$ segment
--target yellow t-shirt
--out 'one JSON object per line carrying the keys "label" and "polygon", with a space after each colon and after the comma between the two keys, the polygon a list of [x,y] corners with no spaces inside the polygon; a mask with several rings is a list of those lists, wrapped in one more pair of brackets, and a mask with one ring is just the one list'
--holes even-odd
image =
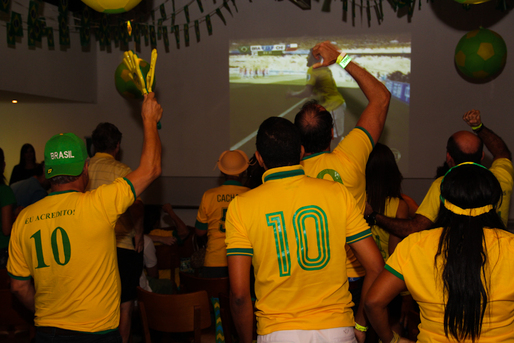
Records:
{"label": "yellow t-shirt", "polygon": [[[512,162],[505,158],[501,158],[494,161],[489,169],[494,174],[501,186],[503,193],[503,199],[501,205],[498,209],[498,213],[506,227],[508,223],[510,203],[514,181],[513,180],[514,170]],[[438,177],[432,184],[423,201],[416,212],[416,213],[424,216],[433,222],[435,222],[439,213],[440,197],[440,188],[443,177]]]}
{"label": "yellow t-shirt", "polygon": [[331,71],[328,67],[323,67],[314,69],[310,66],[307,72],[307,85],[312,85],[314,93],[321,106],[323,106],[329,112],[334,110],[343,104],[345,101],[343,97],[338,90]]}
{"label": "yellow t-shirt", "polygon": [[[385,262],[389,257],[389,238],[390,234],[388,232],[377,225],[373,225],[371,229],[373,237]],[[390,197],[386,199],[384,215],[388,217],[395,218],[396,216],[399,204],[399,198],[392,198]]]}
{"label": "yellow t-shirt", "polygon": [[221,186],[206,191],[203,195],[196,219],[195,227],[200,230],[207,230],[207,243],[204,264],[205,267],[226,267],[227,263],[225,238],[225,218],[227,209],[233,198],[249,190],[249,188],[242,186],[240,182],[232,180],[228,180]]}
{"label": "yellow t-shirt", "polygon": [[[86,188],[87,191],[95,189],[102,185],[112,183],[117,178],[126,176],[133,170],[122,162],[117,161],[113,156],[107,153],[97,152],[90,160],[88,169],[89,175],[89,182]],[[132,218],[129,212],[125,213],[119,218],[115,228],[117,243],[117,247],[132,250],[134,250],[133,239],[135,233],[134,231]]]}
{"label": "yellow t-shirt", "polygon": [[257,333],[263,335],[282,330],[319,330],[354,325],[351,294],[348,290],[348,278],[345,267],[346,263],[345,243],[351,244],[372,235],[350,192],[337,183],[306,177],[301,166],[293,166],[270,169],[263,176],[263,185],[240,195],[232,201],[227,212],[226,227],[227,256],[242,255],[251,256],[255,274]]}
{"label": "yellow t-shirt", "polygon": [[[437,251],[442,228],[438,228],[411,234],[398,244],[394,252],[388,260],[385,268],[405,282],[408,289],[420,308],[421,322],[419,326],[420,333],[417,338],[417,342],[445,343],[449,341],[444,334],[444,301],[442,292],[443,288],[441,276],[442,264],[442,258],[438,257],[438,272],[435,268],[434,258]],[[485,240],[487,248],[488,267],[486,273],[489,282],[488,303],[483,321],[482,332],[478,342],[483,343],[514,342],[514,277],[514,262],[514,235],[504,230],[490,229],[484,229]]]}
{"label": "yellow t-shirt", "polygon": [[[306,175],[313,177],[335,181],[343,184],[353,196],[357,202],[358,209],[364,214],[366,199],[366,192],[365,169],[370,154],[374,146],[373,139],[365,129],[360,127],[356,127],[344,138],[332,152],[322,152],[310,155],[304,158],[300,163],[304,168]],[[347,268],[349,277],[360,277],[365,275],[365,270],[354,255],[352,250],[347,246],[348,261]]]}
{"label": "yellow t-shirt", "polygon": [[135,194],[132,184],[126,179],[119,178],[109,185],[102,186],[93,191],[84,193],[73,191],[53,193],[22,211],[13,226],[9,248],[8,273],[15,279],[28,280],[32,277],[35,281],[35,326],[47,326],[86,332],[98,332],[115,329],[119,326],[120,295],[121,287],[118,270],[114,229],[117,219],[135,201]]}

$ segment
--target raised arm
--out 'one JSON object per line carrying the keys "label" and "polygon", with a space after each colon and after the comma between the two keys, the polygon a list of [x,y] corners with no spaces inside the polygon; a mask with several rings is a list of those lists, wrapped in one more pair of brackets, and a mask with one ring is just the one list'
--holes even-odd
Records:
{"label": "raised arm", "polygon": [[496,134],[491,130],[483,125],[481,118],[480,111],[476,110],[472,110],[464,113],[463,119],[483,141],[486,148],[490,151],[493,156],[493,160],[501,158],[506,158],[512,160],[511,153],[503,140]]}
{"label": "raised arm", "polygon": [[[378,80],[364,69],[352,61],[344,68],[356,81],[369,102],[367,106],[361,115],[357,125],[364,128],[372,136],[374,143],[378,142],[384,127],[389,105],[391,95],[385,86]],[[316,63],[312,68],[317,68],[334,64],[341,53],[329,41],[325,41],[316,45],[312,50],[313,54],[316,58],[323,57],[323,62]]]}
{"label": "raised arm", "polygon": [[157,128],[157,124],[160,120],[163,112],[162,108],[155,98],[154,92],[145,95],[141,114],[144,127],[144,135],[143,148],[139,165],[137,169],[127,175],[126,178],[131,181],[137,197],[161,174],[161,143]]}

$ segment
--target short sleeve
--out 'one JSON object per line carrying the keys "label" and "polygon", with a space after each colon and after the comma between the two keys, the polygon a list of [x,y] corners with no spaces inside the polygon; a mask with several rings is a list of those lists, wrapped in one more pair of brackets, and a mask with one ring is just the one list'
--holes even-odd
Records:
{"label": "short sleeve", "polygon": [[362,213],[358,208],[355,200],[351,194],[341,185],[340,187],[343,188],[346,195],[347,221],[346,232],[347,240],[346,238],[347,244],[352,244],[370,236],[371,236],[371,231],[369,226],[365,220]]}
{"label": "short sleeve", "polygon": [[374,143],[372,138],[370,134],[364,128],[360,127],[356,127],[342,140],[334,150],[336,152],[340,151],[341,152],[350,159],[359,170],[360,172],[364,173],[369,156],[374,147]]}
{"label": "short sleeve", "polygon": [[204,192],[199,208],[196,219],[195,226],[198,229],[204,231],[208,229],[208,219],[205,206],[206,206],[206,195]]}
{"label": "short sleeve", "polygon": [[30,270],[23,253],[19,233],[20,229],[18,220],[13,226],[11,234],[9,245],[9,257],[7,261],[7,270],[10,276],[15,279],[22,280],[26,280],[31,278]]}
{"label": "short sleeve", "polygon": [[227,212],[225,224],[226,234],[227,256],[238,255],[253,256],[253,248],[250,241],[245,227],[239,211],[239,197],[237,197],[230,202]]}
{"label": "short sleeve", "polygon": [[415,214],[419,214],[425,217],[434,223],[436,220],[438,215],[440,204],[440,188],[442,177],[435,180],[430,187],[426,195],[421,204]]}
{"label": "short sleeve", "polygon": [[407,263],[409,263],[413,246],[420,240],[421,236],[421,232],[417,232],[408,236],[399,243],[392,254],[387,261],[385,268],[387,270],[397,277],[404,281],[404,270]]}

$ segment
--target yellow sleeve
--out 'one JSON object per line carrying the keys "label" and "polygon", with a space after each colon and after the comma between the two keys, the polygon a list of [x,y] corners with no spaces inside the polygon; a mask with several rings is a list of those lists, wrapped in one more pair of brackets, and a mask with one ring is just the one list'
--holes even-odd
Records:
{"label": "yellow sleeve", "polygon": [[370,236],[371,236],[371,231],[360,210],[358,209],[357,204],[354,198],[346,189],[343,185],[337,184],[339,186],[343,189],[346,195],[347,222],[346,230],[347,244],[351,244],[359,241]]}
{"label": "yellow sleeve", "polygon": [[227,246],[227,256],[234,255],[240,255],[253,256],[253,248],[247,234],[244,224],[240,215],[238,198],[237,197],[230,202],[227,212],[225,224],[226,232],[226,237],[225,241]]}
{"label": "yellow sleeve", "polygon": [[20,213],[19,220],[17,220],[13,226],[10,239],[9,246],[9,257],[7,261],[7,270],[11,277],[20,280],[25,280],[31,278],[30,270],[28,265],[23,254],[22,248],[20,244],[20,230],[21,226],[16,224],[18,224],[24,220]]}
{"label": "yellow sleeve", "polygon": [[364,128],[356,127],[342,140],[334,150],[335,152],[340,151],[345,155],[352,161],[359,172],[364,174],[367,162],[370,154],[374,147],[374,143],[372,138],[368,132]]}
{"label": "yellow sleeve", "polygon": [[437,218],[438,214],[440,205],[440,188],[442,177],[440,177],[433,182],[421,204],[415,214],[419,214],[434,222]]}
{"label": "yellow sleeve", "polygon": [[196,228],[200,230],[207,230],[208,228],[208,222],[209,218],[207,216],[206,205],[207,207],[207,197],[205,192],[204,194],[201,201],[197,215],[195,225]]}

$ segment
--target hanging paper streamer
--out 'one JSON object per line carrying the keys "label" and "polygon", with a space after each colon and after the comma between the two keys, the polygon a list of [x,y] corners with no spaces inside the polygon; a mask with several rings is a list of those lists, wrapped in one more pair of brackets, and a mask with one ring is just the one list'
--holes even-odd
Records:
{"label": "hanging paper streamer", "polygon": [[197,0],[197,3],[201,13],[205,12],[204,11],[203,6],[201,0]]}
{"label": "hanging paper streamer", "polygon": [[58,9],[59,13],[67,16],[68,14],[68,0],[60,0],[59,3]]}
{"label": "hanging paper streamer", "polygon": [[160,8],[161,18],[165,20],[166,18],[167,17],[165,8],[164,3],[160,5]]}
{"label": "hanging paper streamer", "polygon": [[163,34],[163,39],[164,45],[167,49],[169,46],[169,42],[168,31],[167,26],[163,26],[162,28]]}
{"label": "hanging paper streamer", "polygon": [[220,9],[218,7],[216,10],[216,13],[220,18],[225,25],[227,24],[225,19]]}
{"label": "hanging paper streamer", "polygon": [[233,15],[230,8],[228,4],[228,0],[224,0],[223,3],[223,7],[225,7],[228,11],[233,18]]}
{"label": "hanging paper streamer", "polygon": [[55,44],[54,41],[53,28],[51,27],[47,27],[46,32],[47,39],[48,45],[49,48],[53,49]]}
{"label": "hanging paper streamer", "polygon": [[13,11],[12,13],[11,11],[11,29],[12,29],[15,36],[19,37],[23,37],[23,30],[22,23],[21,14],[17,13]]}
{"label": "hanging paper streamer", "polygon": [[196,19],[194,23],[196,38],[197,42],[200,42],[200,32],[199,21],[197,20]]}
{"label": "hanging paper streamer", "polygon": [[34,1],[30,1],[29,5],[29,9],[28,13],[27,22],[28,26],[34,26],[36,23],[37,18],[38,14],[39,5],[38,3]]}
{"label": "hanging paper streamer", "polygon": [[212,35],[213,31],[212,23],[211,22],[210,15],[207,15],[206,18],[206,23],[208,31],[208,34],[211,35]]}
{"label": "hanging paper streamer", "polygon": [[235,8],[236,12],[238,12],[238,9],[236,5],[235,0],[231,0],[233,5]]}
{"label": "hanging paper streamer", "polygon": [[190,20],[189,11],[189,9],[187,5],[184,7],[185,19],[186,17],[186,21],[189,25]]}
{"label": "hanging paper streamer", "polygon": [[138,45],[140,44],[140,33],[141,35],[140,28],[140,24],[137,24],[137,22],[134,26],[133,33],[132,35],[135,43]]}
{"label": "hanging paper streamer", "polygon": [[34,30],[34,26],[30,26],[29,25],[27,34],[28,38],[28,46],[31,47],[35,47],[35,43]]}
{"label": "hanging paper streamer", "polygon": [[179,25],[175,25],[174,28],[175,37],[176,41],[177,49],[181,48],[180,47]]}
{"label": "hanging paper streamer", "polygon": [[90,43],[90,28],[88,27],[81,27],[80,30],[80,38],[81,46],[84,47],[88,46]]}
{"label": "hanging paper streamer", "polygon": [[186,24],[184,24],[184,32],[185,46],[188,47],[189,45],[189,26]]}
{"label": "hanging paper streamer", "polygon": [[156,36],[155,27],[154,25],[150,25],[149,27],[150,35],[150,42],[152,49],[155,49],[157,44],[156,40]]}
{"label": "hanging paper streamer", "polygon": [[162,31],[162,26],[163,20],[161,19],[158,20],[157,33],[157,38],[160,39],[161,39]]}
{"label": "hanging paper streamer", "polygon": [[69,46],[70,42],[69,29],[67,21],[67,16],[61,14],[60,16],[59,14],[59,44],[65,46]]}
{"label": "hanging paper streamer", "polygon": [[6,13],[8,13],[10,5],[10,0],[0,0],[0,11],[2,11]]}
{"label": "hanging paper streamer", "polygon": [[8,46],[15,46],[16,40],[13,27],[11,23],[6,23],[7,33],[7,40]]}

